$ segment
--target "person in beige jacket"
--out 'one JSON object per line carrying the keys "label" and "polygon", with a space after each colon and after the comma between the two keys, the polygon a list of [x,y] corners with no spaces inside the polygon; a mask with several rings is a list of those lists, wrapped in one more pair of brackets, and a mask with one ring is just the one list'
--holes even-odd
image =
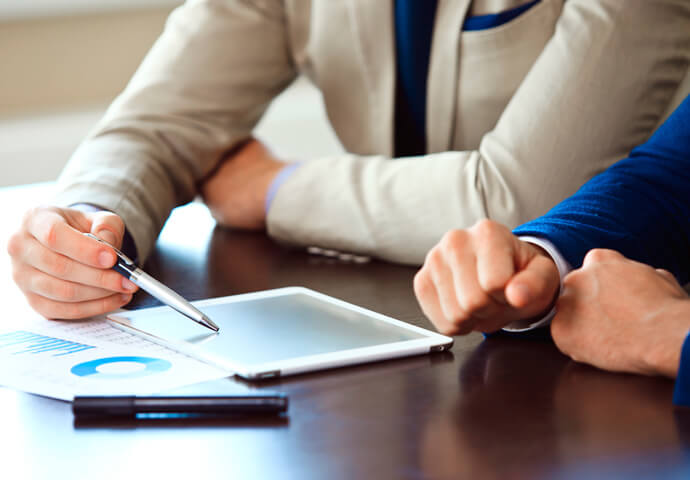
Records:
{"label": "person in beige jacket", "polygon": [[[426,81],[426,150],[417,156],[394,159],[396,74],[395,0],[191,0],[171,14],[164,31],[132,79],[70,161],[60,179],[55,206],[33,209],[9,243],[15,279],[35,309],[49,318],[77,318],[102,313],[127,303],[136,287],[107,269],[115,262],[113,251],[78,233],[90,230],[119,247],[127,228],[141,261],[147,257],[171,209],[192,199],[203,189],[218,217],[235,227],[265,226],[269,235],[283,242],[352,251],[406,264],[420,264],[428,250],[451,228],[465,228],[486,217],[512,227],[541,214],[646,139],[670,108],[690,61],[690,1],[679,0],[439,0],[434,19]],[[284,165],[254,141],[239,150],[272,100],[301,73],[322,91],[329,119],[347,153],[301,162],[280,185],[265,214],[263,208],[267,190]],[[528,3],[535,4],[514,19],[493,29],[466,31],[467,18],[515,9]],[[88,203],[108,212],[86,212],[69,206]]]}

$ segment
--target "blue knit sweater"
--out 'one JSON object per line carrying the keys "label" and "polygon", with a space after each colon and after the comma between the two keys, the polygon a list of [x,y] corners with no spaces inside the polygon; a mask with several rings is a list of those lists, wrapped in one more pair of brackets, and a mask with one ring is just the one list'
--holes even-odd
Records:
{"label": "blue knit sweater", "polygon": [[[588,182],[573,195],[557,205],[546,214],[515,229],[514,234],[538,236],[552,241],[575,269],[580,266],[587,251],[593,248],[608,248],[616,250],[629,258],[671,271],[683,285],[690,280],[690,97],[688,97],[666,122],[659,128],[647,142],[633,150],[628,156]],[[686,337],[682,352],[674,397],[674,403],[690,406],[690,340]]]}

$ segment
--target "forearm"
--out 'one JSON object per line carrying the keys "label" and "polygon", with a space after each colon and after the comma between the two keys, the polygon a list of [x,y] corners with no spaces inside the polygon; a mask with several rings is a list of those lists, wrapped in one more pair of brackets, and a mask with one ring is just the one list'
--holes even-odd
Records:
{"label": "forearm", "polygon": [[60,180],[61,190],[56,202],[65,205],[82,202],[97,204],[121,216],[135,240],[141,260],[147,256],[159,231],[173,207],[191,200],[196,195],[198,184],[237,143],[247,138],[268,104],[296,75],[286,45],[285,22],[281,2],[270,0],[251,2],[226,2],[214,0],[203,0],[185,4],[172,14],[164,31],[121,96],[111,106],[103,119],[74,155]]}
{"label": "forearm", "polygon": [[576,194],[562,202],[545,215],[516,229],[515,234],[546,237],[556,245],[573,267],[579,267],[587,251],[593,248],[608,248],[616,250],[629,258],[671,271],[683,284],[690,279],[690,257],[686,251],[690,242],[690,159],[690,99],[686,99],[678,109],[648,142],[633,151],[629,157],[613,166],[584,185]]}
{"label": "forearm", "polygon": [[268,216],[268,233],[286,242],[356,251],[403,263],[420,264],[425,254],[449,228],[467,228],[486,217],[513,227],[546,212],[548,208],[572,193],[589,178],[623,156],[647,138],[665,110],[687,68],[690,52],[687,30],[690,26],[690,9],[679,1],[635,2],[634,9],[622,5],[619,1],[567,1],[557,30],[504,111],[494,130],[486,134],[476,150],[438,153],[410,159],[348,155],[303,162],[276,194]]}

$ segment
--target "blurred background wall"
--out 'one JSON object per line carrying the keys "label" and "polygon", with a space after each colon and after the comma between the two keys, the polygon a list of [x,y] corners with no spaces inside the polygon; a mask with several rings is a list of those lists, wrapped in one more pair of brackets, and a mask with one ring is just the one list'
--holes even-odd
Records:
{"label": "blurred background wall", "polygon": [[[165,19],[180,0],[0,0],[0,187],[55,179],[74,149],[99,118],[112,99],[122,90],[140,62],[163,28]],[[341,151],[340,146],[327,122],[319,92],[305,80],[299,80],[276,101],[255,132],[288,158],[306,158]]]}

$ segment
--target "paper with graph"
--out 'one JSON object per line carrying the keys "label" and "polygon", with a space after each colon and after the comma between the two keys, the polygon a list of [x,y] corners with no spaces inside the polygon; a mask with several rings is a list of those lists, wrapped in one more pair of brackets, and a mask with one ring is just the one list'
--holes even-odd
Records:
{"label": "paper with graph", "polygon": [[46,320],[34,315],[29,315],[23,310],[23,322],[14,322],[0,328],[0,385],[45,396],[71,401],[75,395],[137,395],[149,394],[204,381],[226,377],[230,373],[116,329],[100,318],[86,322],[59,322]]}

